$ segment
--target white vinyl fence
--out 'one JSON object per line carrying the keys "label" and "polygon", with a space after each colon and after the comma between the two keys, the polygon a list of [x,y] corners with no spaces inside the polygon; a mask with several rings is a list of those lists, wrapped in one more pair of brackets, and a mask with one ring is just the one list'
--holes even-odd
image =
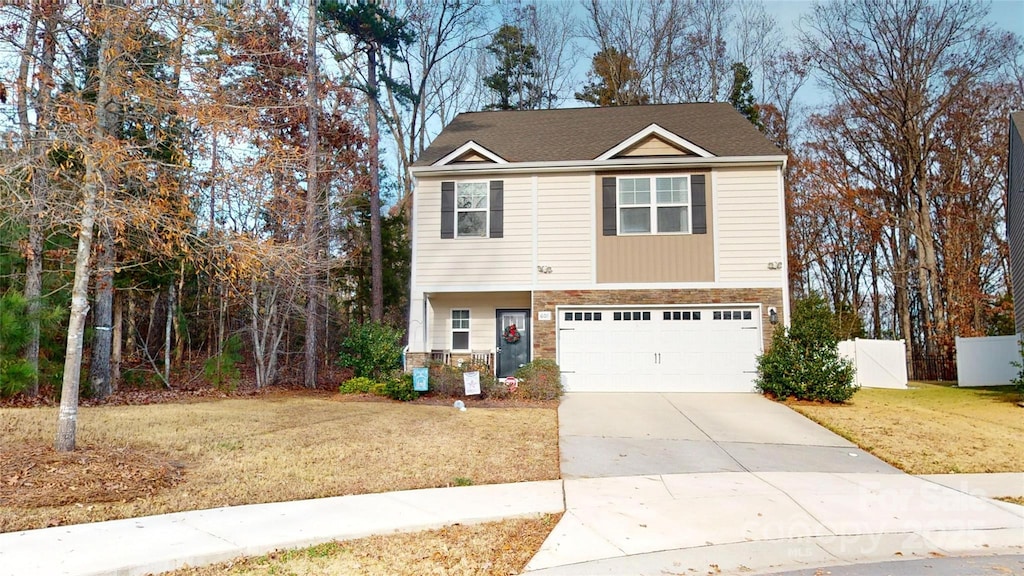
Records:
{"label": "white vinyl fence", "polygon": [[907,389],[907,371],[905,342],[901,340],[882,340],[856,339],[839,342],[838,349],[841,356],[848,358],[853,362],[856,370],[855,381],[860,387]]}
{"label": "white vinyl fence", "polygon": [[956,356],[958,376],[958,386],[963,387],[1003,385],[1009,385],[1019,370],[1010,363],[1020,359],[1017,336],[994,336],[988,337],[956,338]]}

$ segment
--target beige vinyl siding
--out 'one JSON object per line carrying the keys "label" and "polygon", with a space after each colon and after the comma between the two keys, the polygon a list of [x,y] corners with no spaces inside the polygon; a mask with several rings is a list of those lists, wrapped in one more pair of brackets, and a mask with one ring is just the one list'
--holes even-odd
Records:
{"label": "beige vinyl siding", "polygon": [[428,309],[428,339],[426,350],[450,350],[452,345],[451,311],[457,309],[470,309],[470,350],[494,350],[496,343],[496,309],[530,309],[531,297],[530,292],[512,293],[504,292],[496,293],[487,293],[457,293],[437,294],[431,297]]}
{"label": "beige vinyl siding", "polygon": [[785,271],[768,269],[769,262],[783,262],[782,230],[783,224],[780,208],[780,187],[778,170],[774,168],[734,168],[717,170],[712,178],[715,188],[717,214],[716,218],[719,282],[782,281]]}
{"label": "beige vinyl siding", "polygon": [[532,190],[530,177],[472,176],[465,181],[503,180],[504,184],[503,218],[504,238],[466,238],[440,239],[441,180],[460,181],[456,178],[419,179],[416,190],[416,243],[415,247],[416,271],[415,285],[438,287],[474,284],[527,284],[532,276]]}
{"label": "beige vinyl siding", "polygon": [[[537,273],[536,278],[537,285],[560,284],[592,281],[593,210],[591,203],[593,192],[593,176],[589,174],[542,174],[537,177],[537,266],[551,268],[551,273]],[[509,229],[506,222],[506,235]]]}

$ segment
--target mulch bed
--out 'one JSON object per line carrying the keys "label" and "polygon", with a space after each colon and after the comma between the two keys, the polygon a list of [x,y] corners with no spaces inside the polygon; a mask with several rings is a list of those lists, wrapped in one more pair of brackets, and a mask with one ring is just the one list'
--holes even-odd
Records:
{"label": "mulch bed", "polygon": [[184,465],[146,452],[124,448],[81,447],[70,453],[58,453],[50,446],[27,445],[7,448],[0,452],[0,506],[23,508],[47,507],[105,502],[124,502],[153,495],[181,481]]}

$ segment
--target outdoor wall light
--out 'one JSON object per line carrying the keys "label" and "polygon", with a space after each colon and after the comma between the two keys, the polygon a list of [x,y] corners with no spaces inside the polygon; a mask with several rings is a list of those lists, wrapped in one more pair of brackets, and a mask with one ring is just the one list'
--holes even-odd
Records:
{"label": "outdoor wall light", "polygon": [[778,313],[776,307],[769,307],[768,312],[769,320],[770,324],[775,325],[778,323]]}

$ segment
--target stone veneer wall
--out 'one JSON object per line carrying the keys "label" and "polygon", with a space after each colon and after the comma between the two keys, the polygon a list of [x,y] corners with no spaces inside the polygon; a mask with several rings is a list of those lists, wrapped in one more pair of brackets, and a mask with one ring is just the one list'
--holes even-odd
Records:
{"label": "stone veneer wall", "polygon": [[[733,304],[762,304],[763,343],[765,350],[769,347],[774,329],[768,320],[768,307],[776,307],[781,321],[783,305],[783,290],[778,288],[754,288],[750,289],[671,289],[534,291],[533,315],[533,358],[556,358],[556,337],[557,317],[555,313],[555,305],[631,305],[687,305],[724,303]],[[552,321],[538,321],[538,312],[549,311],[552,315]]]}

